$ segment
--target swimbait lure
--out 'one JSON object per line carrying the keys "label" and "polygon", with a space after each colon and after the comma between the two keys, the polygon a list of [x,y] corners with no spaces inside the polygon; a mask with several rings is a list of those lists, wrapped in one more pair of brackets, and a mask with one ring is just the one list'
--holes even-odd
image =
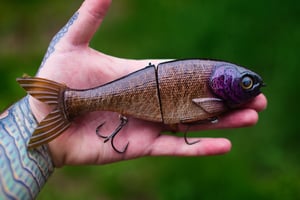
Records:
{"label": "swimbait lure", "polygon": [[99,133],[102,123],[96,130],[97,135],[105,139],[104,142],[111,140],[111,144],[115,151],[121,153],[126,151],[128,145],[121,151],[115,147],[113,141],[118,132],[125,126],[128,120],[125,116],[129,116],[141,119],[155,122],[159,122],[170,125],[184,124],[188,125],[203,121],[213,121],[222,113],[235,108],[255,97],[260,93],[260,89],[264,84],[262,78],[257,74],[245,68],[226,62],[195,59],[189,59],[185,60],[178,60],[161,63],[156,66],[150,64],[146,67],[111,82],[95,88],[80,90],[68,88],[66,85],[42,78],[34,77],[25,77],[16,79],[19,83],[30,95],[43,102],[54,106],[54,110],[39,123],[32,136],[27,148],[32,148],[51,141],[65,131],[76,117],[80,116],[85,113],[99,110],[116,112],[120,114],[120,124],[110,136],[104,136]]}

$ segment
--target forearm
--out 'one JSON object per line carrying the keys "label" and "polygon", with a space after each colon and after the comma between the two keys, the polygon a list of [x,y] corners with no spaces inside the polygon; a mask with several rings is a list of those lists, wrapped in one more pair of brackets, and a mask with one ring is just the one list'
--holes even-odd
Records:
{"label": "forearm", "polygon": [[37,195],[53,171],[54,169],[47,147],[45,145],[32,150],[27,150],[27,144],[33,131],[37,124],[36,120],[31,111],[30,106],[28,101],[28,97],[25,97],[0,115],[0,198],[4,196],[4,199],[34,199]]}

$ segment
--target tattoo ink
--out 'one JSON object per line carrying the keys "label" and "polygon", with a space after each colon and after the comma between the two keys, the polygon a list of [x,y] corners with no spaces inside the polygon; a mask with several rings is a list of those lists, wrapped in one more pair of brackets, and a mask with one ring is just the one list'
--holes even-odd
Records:
{"label": "tattoo ink", "polygon": [[50,43],[46,53],[44,57],[40,66],[40,68],[42,68],[47,60],[50,56],[55,50],[55,47],[56,45],[60,40],[68,31],[69,29],[77,19],[79,14],[79,12],[76,12],[71,18],[68,22],[53,38]]}
{"label": "tattoo ink", "polygon": [[26,97],[10,107],[10,108],[1,114],[0,125],[0,199],[35,199],[45,183],[54,170],[54,168],[47,146],[45,145],[30,151],[27,150],[27,145],[33,131],[37,125],[37,121],[32,113],[29,105],[28,96]]}

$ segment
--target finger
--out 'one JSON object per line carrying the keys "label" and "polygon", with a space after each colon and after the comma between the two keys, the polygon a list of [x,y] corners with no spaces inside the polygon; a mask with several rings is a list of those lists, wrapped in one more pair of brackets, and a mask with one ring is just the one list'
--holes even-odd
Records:
{"label": "finger", "polygon": [[[234,128],[247,127],[255,125],[258,121],[258,114],[255,110],[251,109],[242,109],[240,110],[236,110],[230,113],[220,116],[219,121],[218,123],[212,124],[212,126],[208,129],[215,129]],[[204,128],[206,127],[201,127]]]}
{"label": "finger", "polygon": [[99,27],[104,18],[109,7],[111,2],[111,0],[85,0],[78,11],[72,18],[70,21],[74,18],[76,18],[76,20],[74,20],[74,24],[73,24],[65,38],[69,42],[73,45],[88,45],[88,44],[92,38],[92,37]]}
{"label": "finger", "polygon": [[[240,109],[231,111],[225,114],[218,117],[218,122],[216,123],[211,123],[209,122],[201,124],[197,126],[192,126],[190,130],[204,130],[234,128],[247,127],[255,125],[258,121],[259,117],[257,113],[265,109],[267,105],[267,101],[266,97],[262,94],[260,94],[250,102]],[[180,131],[185,131],[186,129],[186,125],[184,125],[179,127]]]}
{"label": "finger", "polygon": [[[183,138],[167,135],[162,135],[157,138],[148,151],[148,155],[153,156],[200,156],[217,155],[226,153],[231,150],[231,142],[224,138],[198,138],[200,140],[198,143],[191,145],[186,144]],[[196,140],[197,138],[193,138]]]}
{"label": "finger", "polygon": [[[212,123],[208,121],[202,123],[198,125],[193,125],[189,127],[189,131],[200,131],[204,130],[221,129],[237,128],[246,127],[252,126],[256,124],[258,120],[258,114],[255,110],[246,108],[247,109],[242,109],[233,111],[229,113],[219,116],[218,119],[217,123]],[[185,132],[187,128],[188,125],[184,124],[180,124],[178,128],[179,133],[180,132]],[[162,130],[166,131],[170,131],[170,128],[171,127],[167,126]]]}
{"label": "finger", "polygon": [[267,106],[267,101],[266,97],[262,94],[260,94],[247,104],[246,103],[245,107],[254,109],[255,110],[258,112],[265,110]]}

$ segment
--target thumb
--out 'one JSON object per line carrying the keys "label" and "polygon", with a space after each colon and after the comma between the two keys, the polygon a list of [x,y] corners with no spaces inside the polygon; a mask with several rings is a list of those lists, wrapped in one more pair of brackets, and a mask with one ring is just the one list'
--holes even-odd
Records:
{"label": "thumb", "polygon": [[72,45],[76,46],[83,45],[88,45],[88,44],[99,27],[104,18],[109,7],[111,2],[111,0],[85,0],[79,9],[73,16],[68,23],[68,24],[72,24],[68,32],[65,36],[65,42],[67,42]]}

